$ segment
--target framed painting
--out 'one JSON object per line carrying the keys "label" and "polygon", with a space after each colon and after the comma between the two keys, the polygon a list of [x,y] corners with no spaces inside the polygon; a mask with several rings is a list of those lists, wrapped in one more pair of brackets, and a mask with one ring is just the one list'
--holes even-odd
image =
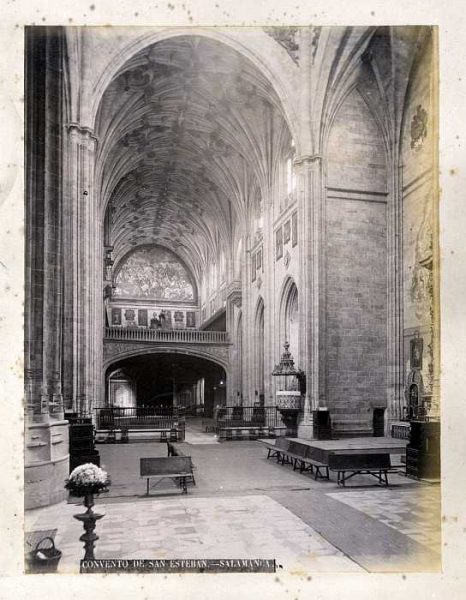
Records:
{"label": "framed painting", "polygon": [[121,325],[122,323],[122,317],[121,308],[112,308],[111,317],[112,315],[112,320],[111,324],[117,326]]}
{"label": "framed painting", "polygon": [[133,309],[126,309],[124,315],[127,322],[132,324],[134,323],[135,315],[135,310]]}
{"label": "framed painting", "polygon": [[184,318],[184,313],[181,311],[175,311],[174,314],[174,320],[177,322],[183,322]]}
{"label": "framed painting", "polygon": [[422,370],[423,346],[423,338],[417,337],[410,341],[410,365],[411,369],[417,369]]}
{"label": "framed painting", "polygon": [[191,328],[195,327],[195,312],[193,311],[188,311],[186,314],[186,326]]}
{"label": "framed painting", "polygon": [[138,309],[138,325],[141,326],[146,326],[147,328],[148,322],[148,310],[146,309]]}

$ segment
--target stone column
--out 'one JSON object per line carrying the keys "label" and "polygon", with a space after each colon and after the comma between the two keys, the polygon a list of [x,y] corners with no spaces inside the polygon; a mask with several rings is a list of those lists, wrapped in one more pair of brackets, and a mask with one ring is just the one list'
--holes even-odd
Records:
{"label": "stone column", "polygon": [[273,191],[269,189],[267,195],[264,199],[264,227],[262,259],[264,264],[264,273],[262,279],[263,283],[261,289],[264,302],[264,406],[276,406],[276,400],[275,393],[276,387],[276,383],[275,379],[271,374],[275,365],[276,339],[276,332],[279,327],[279,312],[275,306],[275,269],[274,246],[274,233],[273,222],[274,218],[273,199]]}
{"label": "stone column", "polygon": [[91,130],[75,123],[67,124],[66,153],[66,176],[65,203],[67,210],[65,226],[65,324],[64,338],[66,403],[74,411],[86,415],[92,415],[92,410],[103,392],[102,383],[102,353],[103,259],[102,230],[94,183],[95,156],[97,141]]}
{"label": "stone column", "polygon": [[31,508],[51,504],[65,499],[64,481],[69,471],[68,436],[68,423],[64,420],[62,392],[62,362],[63,248],[61,232],[63,215],[62,190],[62,141],[63,59],[64,46],[62,29],[58,27],[43,27],[26,30],[26,176],[25,319],[25,392],[26,404],[25,427],[25,508]]}
{"label": "stone column", "polygon": [[402,180],[402,165],[388,169],[389,175],[389,192],[387,212],[387,302],[388,312],[387,361],[387,404],[386,435],[391,435],[391,424],[400,420],[403,415],[402,408],[404,404],[404,391],[403,324],[404,320],[403,309],[403,273],[402,240],[403,236],[402,225]]}
{"label": "stone column", "polygon": [[298,436],[307,439],[312,439],[313,424],[312,411],[323,405],[324,389],[324,339],[322,327],[324,318],[323,259],[323,214],[324,196],[322,184],[321,158],[317,156],[303,156],[294,160],[299,180],[298,197],[298,231],[300,250],[300,272],[299,309],[301,328],[300,364],[304,366],[306,378],[306,390],[303,416],[298,428]]}
{"label": "stone column", "polygon": [[243,301],[242,299],[243,312],[243,406],[252,406],[254,401],[255,383],[255,346],[254,342],[255,330],[255,314],[256,306],[254,296],[252,293],[252,287],[250,274],[251,272],[251,242],[249,236],[244,236],[243,241],[245,250],[244,254],[245,258],[243,268],[242,278],[243,284]]}
{"label": "stone column", "polygon": [[242,305],[242,285],[240,280],[232,280],[228,288],[227,293],[226,318],[230,344],[229,353],[230,376],[227,382],[227,404],[232,405],[241,404],[241,399],[237,396],[237,391],[241,389],[241,383],[239,380],[239,372],[240,374],[239,364],[241,360],[241,349],[239,346],[237,334],[237,324],[238,314],[237,309],[240,309]]}

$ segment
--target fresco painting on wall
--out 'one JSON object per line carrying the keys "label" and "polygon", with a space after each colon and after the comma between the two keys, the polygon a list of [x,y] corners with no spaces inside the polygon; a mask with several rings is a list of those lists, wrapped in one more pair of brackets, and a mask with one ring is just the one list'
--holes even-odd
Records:
{"label": "fresco painting on wall", "polygon": [[186,313],[186,326],[189,327],[195,327],[195,312],[191,311],[190,311]]}
{"label": "fresco painting on wall", "polygon": [[159,247],[151,247],[141,249],[131,254],[125,259],[116,276],[115,281],[115,287],[114,297],[145,298],[150,298],[154,299],[192,301],[196,299],[190,276],[186,268],[172,252]]}

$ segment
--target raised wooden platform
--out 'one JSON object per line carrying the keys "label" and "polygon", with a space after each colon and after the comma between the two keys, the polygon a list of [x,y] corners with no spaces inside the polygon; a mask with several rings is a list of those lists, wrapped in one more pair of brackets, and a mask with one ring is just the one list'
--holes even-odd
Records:
{"label": "raised wooden platform", "polygon": [[377,454],[384,453],[392,455],[405,455],[408,441],[389,437],[364,437],[362,438],[348,438],[332,440],[306,440],[299,438],[287,438],[295,442],[321,450],[323,459],[328,460],[329,453],[336,453],[343,452],[347,454],[362,454]]}
{"label": "raised wooden platform", "polygon": [[[328,464],[328,456],[333,453],[358,454],[387,454],[391,455],[391,463],[393,467],[404,466],[402,459],[406,454],[406,447],[408,440],[399,439],[388,437],[378,437],[348,438],[333,440],[307,440],[300,438],[295,438],[287,437],[287,439],[299,445],[312,447],[315,451],[315,456],[323,463]],[[260,441],[270,445],[270,439],[261,439]]]}

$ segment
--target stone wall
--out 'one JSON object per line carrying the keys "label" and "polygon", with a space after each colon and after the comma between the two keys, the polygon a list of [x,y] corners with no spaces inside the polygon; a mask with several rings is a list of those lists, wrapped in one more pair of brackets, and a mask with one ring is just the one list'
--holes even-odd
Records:
{"label": "stone wall", "polygon": [[384,151],[380,133],[372,116],[359,93],[353,91],[348,95],[335,119],[328,146],[327,176],[325,285],[326,293],[326,338],[325,403],[330,410],[335,433],[343,435],[372,434],[373,408],[386,408],[387,312],[386,171]]}
{"label": "stone wall", "polygon": [[61,230],[62,218],[62,145],[63,125],[62,121],[63,79],[63,31],[57,27],[26,28],[25,41],[26,55],[25,84],[26,120],[26,142],[25,155],[26,173],[25,320],[25,394],[26,404],[25,429],[25,508],[42,506],[63,500],[65,496],[64,481],[69,472],[68,423],[63,420],[62,376],[62,352],[61,343],[63,307],[62,289],[63,263]]}
{"label": "stone wall", "polygon": [[437,252],[436,225],[438,208],[436,196],[435,163],[436,141],[436,125],[435,74],[432,59],[432,40],[428,36],[413,66],[404,109],[404,122],[402,144],[403,260],[404,356],[404,376],[406,381],[412,367],[410,360],[410,343],[416,338],[422,338],[422,373],[424,393],[430,405],[432,395],[439,395],[435,389],[435,331],[434,327],[436,307],[434,298],[438,292],[438,274],[435,269],[435,256]]}

